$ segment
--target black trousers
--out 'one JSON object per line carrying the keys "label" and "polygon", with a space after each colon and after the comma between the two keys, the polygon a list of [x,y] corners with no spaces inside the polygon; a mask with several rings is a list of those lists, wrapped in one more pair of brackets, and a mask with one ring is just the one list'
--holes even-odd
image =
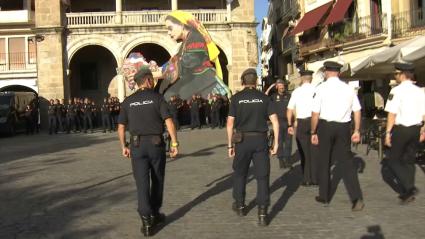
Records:
{"label": "black trousers", "polygon": [[65,131],[64,126],[64,124],[65,118],[60,115],[57,115],[56,117],[58,125],[57,123],[58,128],[57,126],[57,132],[59,129],[59,131],[63,132]]}
{"label": "black trousers", "polygon": [[317,184],[318,181],[317,176],[317,160],[313,158],[314,153],[317,153],[317,148],[311,144],[311,118],[304,119],[297,119],[296,141],[301,160],[301,165],[303,173],[304,178],[304,182],[308,182],[310,183]]}
{"label": "black trousers", "polygon": [[292,147],[292,136],[288,134],[288,124],[287,120],[281,119],[279,119],[279,130],[278,145],[279,145],[278,149],[277,156],[279,159],[283,159],[289,161],[290,157],[291,157]]}
{"label": "black trousers", "polygon": [[33,134],[34,132],[35,127],[34,125],[34,121],[31,117],[27,117],[25,118],[26,134]]}
{"label": "black trousers", "polygon": [[192,129],[198,127],[200,128],[201,127],[200,120],[200,115],[199,110],[193,110],[192,108],[191,113],[191,127]]}
{"label": "black trousers", "polygon": [[52,134],[53,132],[57,133],[57,119],[55,115],[48,115],[49,129],[49,134]]}
{"label": "black trousers", "polygon": [[269,178],[270,172],[270,164],[267,140],[266,134],[262,135],[254,135],[250,136],[244,135],[244,138],[242,142],[235,145],[235,157],[233,163],[234,176],[233,189],[233,199],[240,204],[244,204],[246,191],[245,193],[248,172],[251,161],[253,161],[254,172],[257,182],[257,195],[256,199],[259,206],[268,206],[270,203]]}
{"label": "black trousers", "polygon": [[220,126],[221,128],[220,119],[220,111],[218,110],[212,110],[211,113],[211,127],[216,127]]}
{"label": "black trousers", "polygon": [[88,128],[89,126],[91,131],[92,129],[93,131],[93,126],[91,114],[85,114],[83,115],[83,119],[84,131],[86,132]]}
{"label": "black trousers", "polygon": [[104,113],[106,114],[102,114],[102,123],[103,131],[107,131],[105,130],[107,129],[111,131],[112,129],[111,125],[111,121],[110,114],[108,113]]}
{"label": "black trousers", "polygon": [[350,123],[328,122],[320,119],[318,127],[319,149],[319,174],[318,172],[319,180],[319,197],[327,201],[330,200],[331,180],[330,169],[334,161],[335,165],[333,177],[336,178],[341,177],[343,181],[352,202],[358,199],[362,199],[362,194],[358,180],[356,167],[355,167],[351,150],[351,130]]}
{"label": "black trousers", "polygon": [[420,132],[420,126],[414,126],[408,127],[395,125],[393,129],[392,134],[392,145],[389,150],[388,165],[394,173],[399,184],[401,186],[402,194],[407,193],[415,187],[415,164],[417,149],[418,151]]}
{"label": "black trousers", "polygon": [[165,145],[164,143],[156,147],[151,141],[149,137],[145,139],[141,139],[140,145],[137,147],[133,145],[131,147],[131,152],[133,175],[136,183],[138,200],[138,209],[139,215],[145,217],[150,215],[159,213],[163,200],[163,196],[164,180],[166,160]]}
{"label": "black trousers", "polygon": [[76,120],[76,115],[72,114],[67,114],[66,118],[67,122],[67,131],[68,133],[72,130],[71,129],[74,131],[78,130],[77,129]]}

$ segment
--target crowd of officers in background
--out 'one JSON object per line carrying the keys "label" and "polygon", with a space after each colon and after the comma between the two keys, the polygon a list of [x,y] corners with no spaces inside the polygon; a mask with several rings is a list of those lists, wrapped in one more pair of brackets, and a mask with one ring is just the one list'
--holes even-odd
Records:
{"label": "crowd of officers in background", "polygon": [[[92,100],[88,98],[82,98],[74,97],[65,102],[65,100],[53,99],[49,99],[48,112],[48,116],[49,134],[56,134],[59,132],[63,132],[68,134],[72,132],[81,132],[88,133],[89,130],[92,134],[95,128],[102,128],[103,133],[115,131],[117,124],[117,119],[120,109],[120,103],[117,97],[105,97],[101,105],[97,104]],[[32,109],[28,106],[26,111],[30,112]]]}
{"label": "crowd of officers in background", "polygon": [[178,95],[171,96],[168,102],[169,106],[169,110],[172,115],[174,124],[178,130],[182,124],[188,124],[192,130],[196,128],[200,129],[203,125],[207,127],[216,128],[221,128],[225,127],[229,103],[227,96],[215,94],[211,94],[206,97],[208,98],[203,98],[198,94],[194,94],[190,100],[185,100],[181,99]]}
{"label": "crowd of officers in background", "polygon": [[[56,134],[60,132],[67,133],[75,132],[93,133],[95,128],[101,128],[104,133],[115,131],[117,126],[117,120],[120,109],[120,103],[117,97],[106,97],[100,105],[93,100],[87,97],[83,98],[74,97],[66,101],[63,99],[50,99],[48,106],[48,128],[49,134]],[[225,127],[229,103],[227,96],[211,94],[206,98],[201,97],[201,95],[195,94],[188,100],[183,100],[177,95],[171,97],[168,102],[169,110],[172,115],[176,128],[179,129],[181,125],[187,125],[192,129],[201,129],[202,127],[221,128]],[[32,134],[39,130],[38,117],[33,117],[38,114],[35,107],[28,105],[25,110],[26,130],[26,134]]]}

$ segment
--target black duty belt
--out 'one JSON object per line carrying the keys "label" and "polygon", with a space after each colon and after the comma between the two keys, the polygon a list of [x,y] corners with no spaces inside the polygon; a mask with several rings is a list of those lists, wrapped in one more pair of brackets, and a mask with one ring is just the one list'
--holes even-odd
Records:
{"label": "black duty belt", "polygon": [[319,120],[319,121],[327,123],[339,124],[343,125],[344,124],[350,124],[351,122],[352,121],[344,122],[330,121],[322,119]]}
{"label": "black duty belt", "polygon": [[298,118],[297,121],[311,121],[311,117],[307,117],[309,118]]}
{"label": "black duty belt", "polygon": [[250,131],[252,132],[242,132],[244,136],[265,136],[268,134],[265,132],[254,132]]}
{"label": "black duty belt", "polygon": [[410,128],[421,127],[424,125],[422,124],[416,124],[414,125],[409,126],[399,125],[394,125],[397,127]]}

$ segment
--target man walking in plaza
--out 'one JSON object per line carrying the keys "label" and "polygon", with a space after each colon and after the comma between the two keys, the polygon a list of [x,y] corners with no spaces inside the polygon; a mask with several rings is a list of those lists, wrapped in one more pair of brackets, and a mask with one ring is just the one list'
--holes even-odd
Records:
{"label": "man walking in plaza", "polygon": [[425,122],[425,94],[423,90],[413,84],[414,78],[414,68],[413,64],[401,63],[395,63],[395,78],[399,85],[393,88],[389,95],[385,110],[388,114],[385,138],[385,145],[389,147],[388,164],[392,171],[395,175],[398,182],[401,187],[402,191],[399,197],[402,203],[408,203],[414,201],[416,195],[418,191],[415,185],[415,168],[416,154],[418,149],[419,143],[425,141],[425,127],[423,123]]}
{"label": "man walking in plaza", "polygon": [[[336,171],[340,170],[342,178],[352,203],[352,211],[361,211],[364,207],[362,194],[353,160],[351,149],[351,142],[358,143],[360,140],[361,107],[357,96],[353,88],[339,78],[339,75],[342,65],[336,62],[330,61],[324,63],[326,81],[317,88],[313,102],[311,128],[311,141],[313,145],[319,145],[319,196],[316,197],[316,201],[328,205],[331,199],[331,176],[330,169],[332,164],[335,163],[334,176]],[[354,112],[354,132],[351,136],[351,113]]]}
{"label": "man walking in plaza", "polygon": [[317,161],[312,158],[313,154],[312,151],[313,149],[311,143],[311,119],[313,99],[315,88],[311,84],[313,71],[305,70],[300,71],[301,79],[301,86],[293,91],[289,102],[287,111],[288,129],[288,134],[293,135],[295,134],[293,118],[296,117],[296,140],[301,160],[301,166],[303,174],[303,180],[302,185],[304,186],[317,185]]}
{"label": "man walking in plaza", "polygon": [[[139,88],[137,92],[126,98],[122,104],[119,116],[118,125],[118,133],[123,156],[131,158],[133,173],[136,183],[138,199],[138,211],[143,224],[141,231],[146,236],[152,236],[154,227],[165,220],[165,216],[160,211],[163,199],[163,190],[166,159],[165,144],[162,136],[164,132],[164,120],[171,139],[170,157],[175,157],[179,151],[177,149],[178,145],[176,131],[168,106],[162,95],[153,91],[154,81],[152,73],[148,67],[143,67],[135,74],[134,79]],[[127,145],[125,133],[127,127],[131,136],[129,145]]]}
{"label": "man walking in plaza", "polygon": [[[275,143],[279,136],[279,123],[273,106],[268,96],[256,90],[257,75],[256,70],[251,68],[244,71],[241,77],[242,84],[245,89],[234,95],[231,100],[227,123],[228,147],[228,153],[229,157],[234,158],[233,163],[234,176],[233,189],[233,194],[234,202],[232,208],[239,216],[244,216],[246,212],[245,197],[245,192],[247,176],[251,161],[253,161],[254,172],[257,182],[258,222],[260,226],[265,226],[268,224],[267,209],[270,203],[269,181],[270,167],[269,152],[267,138],[268,125],[267,120],[269,119],[273,125]],[[277,151],[278,145],[276,143],[270,152],[274,155]]]}

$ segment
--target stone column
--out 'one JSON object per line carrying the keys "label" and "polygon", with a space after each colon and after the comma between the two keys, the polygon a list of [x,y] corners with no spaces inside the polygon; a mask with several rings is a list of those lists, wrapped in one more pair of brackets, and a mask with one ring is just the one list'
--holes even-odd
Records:
{"label": "stone column", "polygon": [[171,10],[173,11],[178,9],[178,0],[172,0],[171,3]]}
{"label": "stone column", "polygon": [[68,97],[65,91],[65,82],[66,54],[64,51],[65,47],[64,25],[63,21],[65,13],[62,5],[62,1],[54,0],[37,0],[35,3],[35,27],[37,56],[37,84],[39,91],[39,95],[41,99],[41,119],[44,126],[47,122],[47,107],[45,99],[60,99]]}
{"label": "stone column", "polygon": [[392,38],[392,27],[393,29],[392,22],[392,5],[391,1],[384,1],[383,4],[383,12],[386,12],[386,24],[388,29],[387,30],[387,37],[385,40],[385,44],[391,44]]}
{"label": "stone column", "polygon": [[118,24],[122,24],[122,0],[116,0],[116,16],[115,23]]}
{"label": "stone column", "polygon": [[233,1],[234,0],[226,0],[226,4],[227,16],[227,22],[231,22],[231,16],[232,18],[231,13],[231,5]]}
{"label": "stone column", "polygon": [[23,4],[24,10],[27,10],[27,13],[28,19],[31,19],[32,10],[31,9],[31,0],[23,0]]}
{"label": "stone column", "polygon": [[119,73],[116,77],[117,81],[118,95],[118,97],[121,103],[125,98],[126,96],[125,83],[124,76],[120,74]]}

